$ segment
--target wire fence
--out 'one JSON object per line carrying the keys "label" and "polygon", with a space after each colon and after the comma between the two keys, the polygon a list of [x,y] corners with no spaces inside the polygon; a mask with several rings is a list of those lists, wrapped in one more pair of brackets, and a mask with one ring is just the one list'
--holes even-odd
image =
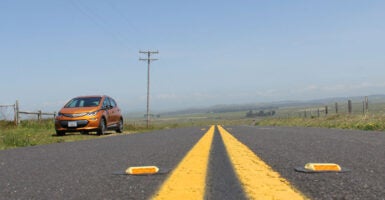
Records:
{"label": "wire fence", "polygon": [[0,105],[0,120],[3,121],[10,121],[14,120],[15,116],[15,104],[11,105]]}
{"label": "wire fence", "polygon": [[282,109],[277,113],[276,117],[299,117],[306,118],[323,117],[331,115],[359,115],[357,114],[367,115],[368,113],[375,114],[379,114],[385,107],[385,102],[369,102],[368,97],[364,97],[362,100],[356,99],[352,100],[348,99],[345,101],[332,102],[328,103],[323,103],[318,105],[314,104],[313,105]]}

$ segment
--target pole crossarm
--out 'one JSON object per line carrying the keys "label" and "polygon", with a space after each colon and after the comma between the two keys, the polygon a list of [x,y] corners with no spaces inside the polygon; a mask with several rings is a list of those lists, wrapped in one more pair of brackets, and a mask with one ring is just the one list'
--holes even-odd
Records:
{"label": "pole crossarm", "polygon": [[154,54],[158,54],[159,53],[158,49],[157,51],[141,51],[140,49],[139,53],[144,53],[149,54],[147,53]]}
{"label": "pole crossarm", "polygon": [[149,61],[147,60],[153,61],[160,60],[158,59],[145,59],[141,58],[138,60],[143,61]]}

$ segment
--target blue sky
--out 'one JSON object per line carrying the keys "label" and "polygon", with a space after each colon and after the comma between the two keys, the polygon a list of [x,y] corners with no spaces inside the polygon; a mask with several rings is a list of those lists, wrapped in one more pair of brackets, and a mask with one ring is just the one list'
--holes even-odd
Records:
{"label": "blue sky", "polygon": [[288,100],[304,100],[331,97],[345,97],[385,93],[385,11],[385,1],[332,0],[318,1],[268,1],[250,0],[228,1],[206,0],[186,1],[166,0],[162,1],[100,0],[1,0],[0,5],[0,104],[13,104],[17,98],[23,108],[29,110],[57,111],[67,101],[74,96],[94,94],[108,94],[116,99],[125,112],[146,110],[146,63],[139,61],[139,50],[159,50],[159,54],[153,56],[160,59],[152,63],[151,74],[151,109],[156,111],[225,104],[252,103]]}

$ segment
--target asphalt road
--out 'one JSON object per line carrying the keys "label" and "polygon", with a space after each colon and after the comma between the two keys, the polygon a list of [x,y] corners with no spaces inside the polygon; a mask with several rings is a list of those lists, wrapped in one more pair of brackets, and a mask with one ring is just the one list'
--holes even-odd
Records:
{"label": "asphalt road", "polygon": [[138,176],[116,175],[116,173],[124,172],[129,166],[148,165],[155,165],[163,169],[173,169],[187,152],[199,139],[206,132],[196,128],[189,128],[119,136],[113,136],[105,138],[92,140],[32,147],[0,151],[0,199],[148,199],[166,177],[166,174],[151,176]]}
{"label": "asphalt road", "polygon": [[[301,191],[313,199],[385,199],[385,132],[356,131],[318,128],[297,128],[275,127],[228,127],[229,131],[243,143],[251,149],[269,165],[287,179]],[[345,173],[330,173],[308,174],[295,172],[293,168],[297,166],[303,166],[309,162],[327,162],[336,163],[343,167],[350,169],[352,171]]]}
{"label": "asphalt road", "polygon": [[[188,152],[206,132],[209,127],[192,127],[194,128],[173,129],[148,133],[114,136],[86,141],[39,146],[0,151],[0,199],[148,199],[153,195]],[[259,127],[237,126],[238,127],[223,127],[242,143],[248,146],[251,150],[285,178],[297,189],[311,199],[385,199],[385,133],[311,128]],[[240,186],[239,181],[228,158],[221,136],[217,130],[214,135],[210,153],[206,184],[205,199],[246,199],[246,195]],[[346,173],[328,173],[310,174],[295,172],[293,167],[302,166],[309,162],[335,162],[351,171]],[[157,165],[165,173],[149,176],[132,176],[119,174],[128,167],[140,165]]]}

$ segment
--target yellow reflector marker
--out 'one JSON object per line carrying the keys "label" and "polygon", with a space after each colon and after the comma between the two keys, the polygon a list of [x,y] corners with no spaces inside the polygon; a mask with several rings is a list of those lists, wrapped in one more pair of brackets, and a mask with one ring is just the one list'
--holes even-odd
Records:
{"label": "yellow reflector marker", "polygon": [[214,133],[215,126],[211,126],[209,130],[205,134],[195,145],[187,154],[172,173],[166,180],[160,188],[152,198],[152,199],[156,200],[161,199],[174,199],[178,200],[181,199],[185,200],[188,199],[195,200],[204,199],[205,188],[207,171],[209,158],[209,154]]}
{"label": "yellow reflector marker", "polygon": [[231,162],[237,175],[246,194],[249,199],[288,199],[292,200],[303,199],[307,199],[307,197],[294,188],[287,180],[282,177],[263,161],[246,146],[239,141],[222,127],[218,125],[218,128],[223,140]]}
{"label": "yellow reflector marker", "polygon": [[126,174],[135,175],[144,175],[155,174],[159,172],[159,168],[155,166],[140,166],[136,167],[130,167],[126,170]]}
{"label": "yellow reflector marker", "polygon": [[305,165],[305,169],[313,171],[337,171],[337,172],[341,171],[341,167],[337,164],[333,163],[308,163]]}

